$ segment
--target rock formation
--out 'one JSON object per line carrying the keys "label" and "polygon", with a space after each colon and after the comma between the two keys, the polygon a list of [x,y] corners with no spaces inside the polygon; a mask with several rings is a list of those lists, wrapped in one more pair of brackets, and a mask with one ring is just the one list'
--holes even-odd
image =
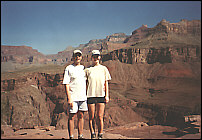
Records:
{"label": "rock formation", "polygon": [[162,64],[165,63],[170,63],[178,61],[183,62],[199,61],[201,56],[200,51],[201,51],[199,46],[185,46],[183,47],[172,47],[162,48],[139,48],[121,49],[115,50],[109,53],[102,56],[102,61],[117,60],[118,60],[121,62],[130,64],[139,63],[145,63],[152,64],[158,62]]}
{"label": "rock formation", "polygon": [[127,39],[126,43],[132,43],[140,41],[145,38],[150,37],[148,36],[153,36],[157,33],[161,33],[161,36],[159,36],[158,40],[166,40],[169,34],[177,34],[183,36],[189,34],[196,36],[201,36],[201,21],[199,20],[191,20],[193,21],[184,20],[184,19],[182,20],[178,23],[170,23],[164,19],[153,28],[148,28],[147,25],[143,25],[138,29],[132,32],[132,35]]}
{"label": "rock formation", "polygon": [[46,58],[45,55],[44,55],[40,53],[35,49],[32,49],[32,47],[24,46],[10,46],[2,45],[1,48],[1,62],[5,62],[12,61],[16,63],[22,63],[20,64],[27,63],[44,63],[46,62]]}

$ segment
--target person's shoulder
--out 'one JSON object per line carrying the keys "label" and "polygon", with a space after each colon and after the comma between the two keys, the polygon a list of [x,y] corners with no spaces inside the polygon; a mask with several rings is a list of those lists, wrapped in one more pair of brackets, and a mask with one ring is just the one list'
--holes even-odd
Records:
{"label": "person's shoulder", "polygon": [[79,67],[84,70],[85,68],[85,66],[84,65],[80,65]]}
{"label": "person's shoulder", "polygon": [[73,66],[71,63],[70,65],[66,66],[65,70],[71,69]]}
{"label": "person's shoulder", "polygon": [[107,67],[103,65],[98,65],[104,69],[109,69]]}
{"label": "person's shoulder", "polygon": [[102,65],[102,69],[106,72],[109,72],[109,70],[107,66]]}

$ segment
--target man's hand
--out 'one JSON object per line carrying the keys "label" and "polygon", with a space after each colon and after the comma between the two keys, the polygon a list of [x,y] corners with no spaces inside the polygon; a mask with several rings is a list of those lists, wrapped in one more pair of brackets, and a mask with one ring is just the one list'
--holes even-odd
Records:
{"label": "man's hand", "polygon": [[68,104],[72,109],[73,107],[73,102],[71,98],[68,98]]}

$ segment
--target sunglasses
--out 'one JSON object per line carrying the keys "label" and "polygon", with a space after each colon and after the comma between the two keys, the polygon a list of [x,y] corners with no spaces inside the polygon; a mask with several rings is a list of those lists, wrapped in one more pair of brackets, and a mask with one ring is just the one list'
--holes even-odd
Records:
{"label": "sunglasses", "polygon": [[97,58],[101,55],[92,55],[93,58]]}
{"label": "sunglasses", "polygon": [[74,57],[80,56],[79,57],[82,55],[80,53],[76,53],[75,55],[74,53]]}

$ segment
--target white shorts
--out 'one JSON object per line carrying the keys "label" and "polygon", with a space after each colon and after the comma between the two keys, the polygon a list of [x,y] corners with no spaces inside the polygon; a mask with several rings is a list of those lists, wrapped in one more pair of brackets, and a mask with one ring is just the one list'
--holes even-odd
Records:
{"label": "white shorts", "polygon": [[88,111],[87,100],[83,101],[73,101],[73,105],[72,109],[69,105],[68,108],[69,113],[77,113],[79,111]]}

